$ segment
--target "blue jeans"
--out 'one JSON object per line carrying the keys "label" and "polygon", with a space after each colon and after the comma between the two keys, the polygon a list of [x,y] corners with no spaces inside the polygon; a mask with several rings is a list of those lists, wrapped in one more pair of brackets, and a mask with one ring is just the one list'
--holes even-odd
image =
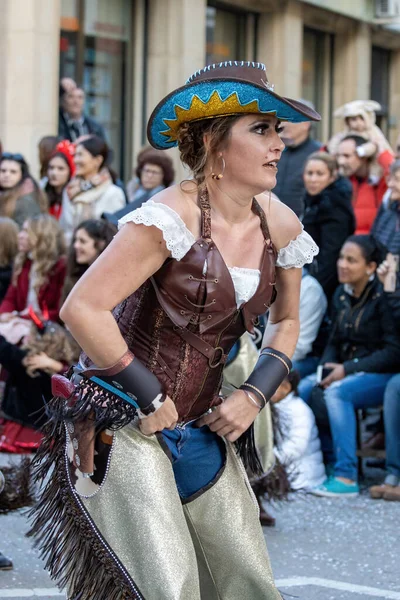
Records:
{"label": "blue jeans", "polygon": [[307,355],[304,359],[300,360],[293,360],[293,369],[299,372],[301,380],[302,379],[314,373],[320,361],[320,358],[311,355]]}
{"label": "blue jeans", "polygon": [[[356,433],[356,420],[355,409],[373,407],[382,405],[386,385],[394,374],[368,373],[358,373],[353,375],[346,376],[343,380],[334,382],[325,390],[324,395],[329,417],[335,458],[334,472],[335,476],[347,478],[356,482],[358,473],[356,452],[357,448]],[[305,402],[309,401],[312,389],[316,383],[316,375],[313,374],[301,381],[299,387],[299,395]]]}
{"label": "blue jeans", "polygon": [[384,398],[384,417],[386,441],[386,468],[388,473],[400,478],[400,373],[391,378],[386,387]]}
{"label": "blue jeans", "polygon": [[210,430],[208,426],[197,427],[195,422],[182,426],[178,426],[173,430],[166,429],[162,431],[162,438],[169,450],[176,483],[179,494],[182,499],[186,499],[210,484],[221,470],[226,461],[226,449],[224,440],[215,433]]}

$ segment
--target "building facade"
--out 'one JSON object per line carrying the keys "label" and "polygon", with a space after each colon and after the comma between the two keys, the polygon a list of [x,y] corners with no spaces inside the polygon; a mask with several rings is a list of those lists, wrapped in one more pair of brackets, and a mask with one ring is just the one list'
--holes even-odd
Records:
{"label": "building facade", "polygon": [[[0,96],[0,138],[6,150],[25,152],[35,174],[37,170],[37,143],[41,136],[56,133],[58,114],[58,85],[60,76],[73,77],[86,93],[86,112],[104,125],[115,155],[114,166],[128,180],[135,155],[146,142],[146,123],[151,110],[165,94],[182,84],[190,74],[208,63],[230,60],[254,60],[266,63],[269,78],[280,94],[312,100],[323,118],[313,134],[325,142],[340,124],[331,117],[335,108],[350,100],[373,98],[383,105],[378,121],[393,145],[400,130],[400,20],[394,16],[400,4],[397,0],[383,2],[392,11],[381,16],[378,0],[241,0],[98,0],[2,0],[2,17],[0,21],[0,69],[2,85]],[[177,161],[176,153],[169,151]]]}

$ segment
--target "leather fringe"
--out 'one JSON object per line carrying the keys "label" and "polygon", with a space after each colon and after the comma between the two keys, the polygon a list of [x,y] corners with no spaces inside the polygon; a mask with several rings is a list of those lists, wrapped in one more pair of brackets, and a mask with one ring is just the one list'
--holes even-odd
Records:
{"label": "leather fringe", "polygon": [[65,452],[67,439],[65,427],[62,422],[52,420],[44,427],[44,440],[35,457],[32,466],[32,475],[34,483],[41,485],[41,493],[38,501],[29,512],[31,527],[27,535],[34,538],[34,543],[45,563],[45,567],[56,582],[60,589],[67,588],[69,600],[145,600],[122,564],[99,532],[79,497],[72,488],[69,478],[67,457]]}
{"label": "leather fringe", "polygon": [[24,457],[18,464],[8,466],[1,469],[5,479],[5,485],[4,489],[0,494],[0,514],[6,514],[11,511],[30,506],[33,504],[33,498],[32,487],[30,482],[31,472],[31,461],[28,457]]}
{"label": "leather fringe", "polygon": [[292,475],[288,466],[281,464],[277,458],[275,465],[271,471],[267,474],[265,474],[257,479],[251,480],[251,484],[253,491],[257,498],[264,499],[270,502],[286,500],[289,500],[289,494],[295,491],[292,487],[291,483]]}
{"label": "leather fringe", "polygon": [[258,453],[255,442],[254,431],[254,425],[252,424],[238,439],[235,444],[237,451],[243,462],[245,468],[250,474],[256,476],[263,476],[263,468]]}
{"label": "leather fringe", "polygon": [[69,421],[76,422],[84,421],[89,418],[91,422],[95,424],[97,432],[106,429],[117,430],[127,425],[135,418],[137,411],[133,405],[129,404],[114,394],[93,382],[88,380],[83,380],[76,386],[74,391],[69,398],[54,397],[47,407],[48,415],[53,422]]}

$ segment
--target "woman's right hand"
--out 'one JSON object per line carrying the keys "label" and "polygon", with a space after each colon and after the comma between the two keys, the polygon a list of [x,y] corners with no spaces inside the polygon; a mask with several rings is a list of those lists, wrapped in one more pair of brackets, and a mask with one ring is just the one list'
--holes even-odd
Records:
{"label": "woman's right hand", "polygon": [[384,260],[378,267],[376,272],[380,282],[381,282],[384,287],[385,285],[386,279],[389,273],[390,267],[388,260]]}
{"label": "woman's right hand", "polygon": [[164,429],[174,429],[178,420],[178,415],[174,403],[168,395],[161,407],[156,412],[145,418],[140,420],[139,423],[140,429],[143,434],[148,436]]}

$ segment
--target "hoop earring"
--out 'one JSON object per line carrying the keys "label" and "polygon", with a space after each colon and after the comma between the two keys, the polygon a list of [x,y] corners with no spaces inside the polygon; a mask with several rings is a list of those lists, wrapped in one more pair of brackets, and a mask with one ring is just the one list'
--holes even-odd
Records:
{"label": "hoop earring", "polygon": [[211,174],[212,179],[216,180],[220,180],[223,178],[225,169],[225,161],[223,157],[221,156],[220,156],[222,163],[222,172],[218,174],[215,174],[213,171]]}

